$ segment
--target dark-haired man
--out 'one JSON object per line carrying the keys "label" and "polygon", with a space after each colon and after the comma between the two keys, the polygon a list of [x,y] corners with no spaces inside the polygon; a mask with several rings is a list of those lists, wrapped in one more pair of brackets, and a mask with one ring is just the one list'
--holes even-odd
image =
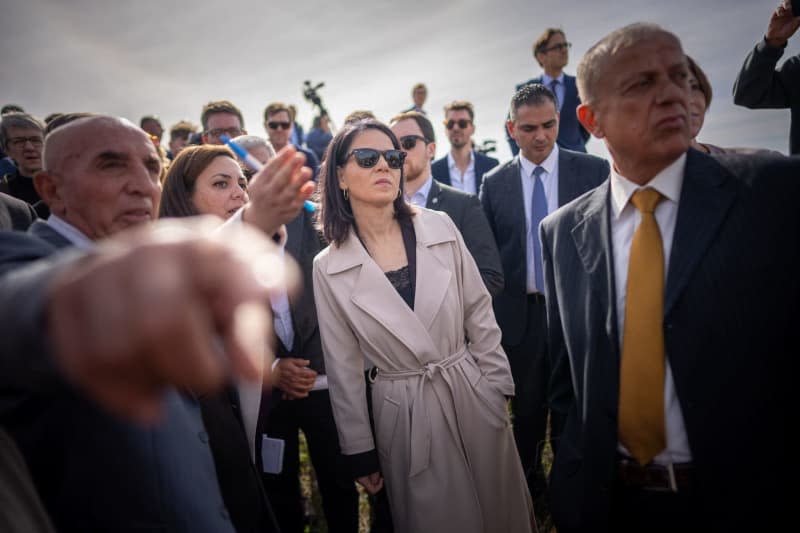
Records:
{"label": "dark-haired man", "polygon": [[201,122],[202,128],[201,139],[203,144],[224,144],[221,139],[222,134],[232,138],[245,134],[243,114],[234,104],[227,100],[208,102],[203,108],[201,114]]}
{"label": "dark-haired man", "polygon": [[509,359],[517,393],[512,402],[515,438],[531,493],[540,512],[546,485],[541,459],[547,424],[547,394],[550,368],[546,338],[546,321],[541,249],[538,234],[538,225],[543,217],[603,182],[609,175],[608,163],[596,157],[560,148],[556,143],[559,130],[559,115],[554,94],[542,84],[529,84],[522,87],[512,98],[507,130],[520,146],[520,154],[510,161],[490,171],[484,178],[481,200],[498,246],[505,276],[505,288],[495,299],[495,314],[503,335],[502,343]]}
{"label": "dark-haired man", "polygon": [[475,195],[479,193],[484,174],[499,164],[498,160],[479,153],[473,148],[474,120],[474,108],[470,102],[456,100],[445,106],[445,122],[446,132],[451,148],[446,156],[432,163],[431,169],[434,179],[442,183]]}
{"label": "dark-haired man", "polygon": [[[284,147],[290,144],[290,140],[293,129],[293,115],[289,106],[279,102],[273,102],[266,107],[264,113],[264,127],[268,135],[269,140],[275,150],[279,151]],[[319,161],[314,153],[310,150],[298,145],[294,145],[298,152],[303,153],[306,157],[306,166],[312,170],[313,174],[313,179],[317,181],[319,166]]]}

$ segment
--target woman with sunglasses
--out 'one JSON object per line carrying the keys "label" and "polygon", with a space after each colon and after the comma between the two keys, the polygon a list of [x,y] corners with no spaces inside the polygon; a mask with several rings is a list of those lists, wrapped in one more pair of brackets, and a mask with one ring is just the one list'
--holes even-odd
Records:
{"label": "woman with sunglasses", "polygon": [[[410,206],[403,197],[403,153],[389,127],[369,119],[345,125],[328,147],[321,174],[319,222],[331,245],[315,257],[314,290],[333,409],[347,468],[371,494],[386,486],[396,531],[528,532],[536,529],[530,498],[517,453],[505,400],[515,391],[507,359],[500,345],[501,334],[493,315],[490,297],[456,227],[445,214]],[[365,390],[364,368],[367,361],[375,365],[369,374],[375,433],[371,429]]]}

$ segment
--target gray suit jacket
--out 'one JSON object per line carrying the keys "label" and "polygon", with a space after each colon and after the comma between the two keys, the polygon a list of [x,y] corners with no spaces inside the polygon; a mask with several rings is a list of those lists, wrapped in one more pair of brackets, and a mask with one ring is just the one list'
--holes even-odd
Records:
{"label": "gray suit jacket", "polygon": [[8,230],[25,231],[37,217],[36,213],[30,205],[23,201],[4,193],[0,193],[0,230]]}
{"label": "gray suit jacket", "polygon": [[[689,495],[698,515],[692,529],[711,531],[771,530],[789,515],[789,485],[796,479],[786,471],[794,462],[788,432],[797,413],[793,366],[800,349],[800,337],[796,323],[800,301],[800,213],[795,202],[800,195],[800,159],[725,155],[714,158],[689,150],[666,280],[663,324],[667,361],[672,371],[696,471],[695,490]],[[610,491],[616,476],[620,348],[618,338],[609,198],[610,186],[607,182],[547,217],[541,224],[548,316],[548,339],[553,369],[550,390],[554,437],[559,440],[551,478],[551,510],[559,532],[603,532],[609,529]]]}
{"label": "gray suit jacket", "polygon": [[433,180],[426,204],[427,208],[447,213],[461,233],[467,248],[478,266],[482,278],[490,294],[494,297],[503,289],[504,281],[503,271],[494,237],[479,200],[475,195],[469,194]]}
{"label": "gray suit jacket", "polygon": [[[485,177],[481,195],[481,201],[499,250],[503,268],[505,283],[504,291],[495,298],[494,304],[496,316],[503,333],[503,342],[507,345],[516,345],[522,339],[527,318],[526,296],[527,292],[527,247],[526,220],[519,157],[491,170]],[[559,206],[563,205],[606,180],[610,171],[607,161],[596,157],[559,148]]]}

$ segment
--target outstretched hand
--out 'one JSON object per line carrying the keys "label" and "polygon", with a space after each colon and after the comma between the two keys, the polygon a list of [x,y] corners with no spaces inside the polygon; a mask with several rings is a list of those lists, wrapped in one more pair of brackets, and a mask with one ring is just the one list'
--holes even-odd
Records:
{"label": "outstretched hand", "polygon": [[793,14],[790,0],[784,0],[774,11],[770,19],[765,37],[766,41],[771,47],[778,48],[782,48],[787,45],[788,40],[800,27],[800,17],[795,17]]}

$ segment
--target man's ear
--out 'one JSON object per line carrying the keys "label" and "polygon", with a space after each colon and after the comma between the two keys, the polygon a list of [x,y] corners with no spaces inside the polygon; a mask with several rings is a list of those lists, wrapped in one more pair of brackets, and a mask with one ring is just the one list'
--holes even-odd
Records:
{"label": "man's ear", "polygon": [[506,123],[506,128],[508,133],[510,137],[516,140],[516,139],[514,135],[514,125],[513,121],[509,120]]}
{"label": "man's ear", "polygon": [[578,119],[585,129],[596,137],[599,138],[603,138],[604,134],[602,129],[597,122],[595,113],[589,105],[582,103],[576,109]]}
{"label": "man's ear", "polygon": [[60,180],[56,175],[52,174],[46,170],[41,170],[34,175],[33,182],[34,186],[40,198],[49,208],[51,212],[57,215],[62,215],[64,211],[63,200],[60,195]]}
{"label": "man's ear", "polygon": [[435,142],[431,142],[426,145],[426,152],[430,161],[434,160],[436,151],[436,144]]}

